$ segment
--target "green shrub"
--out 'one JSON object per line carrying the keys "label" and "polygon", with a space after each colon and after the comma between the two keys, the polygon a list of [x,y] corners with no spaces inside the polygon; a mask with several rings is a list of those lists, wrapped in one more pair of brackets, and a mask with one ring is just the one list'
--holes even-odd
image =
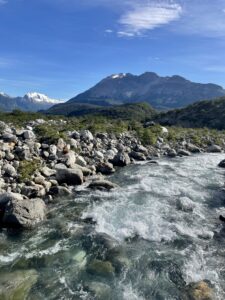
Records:
{"label": "green shrub", "polygon": [[36,171],[40,169],[41,164],[39,160],[35,160],[29,161],[23,160],[25,161],[21,161],[20,164],[18,171],[19,171],[19,179],[22,183],[23,182],[30,179],[30,178],[34,173]]}

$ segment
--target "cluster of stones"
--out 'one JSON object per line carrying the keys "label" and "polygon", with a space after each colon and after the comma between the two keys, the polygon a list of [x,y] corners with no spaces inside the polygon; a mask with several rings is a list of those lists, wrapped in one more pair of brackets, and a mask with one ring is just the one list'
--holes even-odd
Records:
{"label": "cluster of stones", "polygon": [[[192,153],[200,153],[202,150],[189,142],[184,141],[177,144],[174,148],[164,142],[164,137],[168,134],[168,130],[162,126],[162,131],[155,146],[144,147],[134,134],[128,132],[121,134],[116,134],[98,133],[94,136],[89,130],[74,131],[68,132],[66,141],[60,138],[55,144],[49,144],[47,140],[41,143],[34,133],[34,129],[36,126],[47,122],[47,126],[52,122],[61,122],[59,121],[51,121],[37,120],[28,123],[25,128],[19,129],[0,121],[0,224],[4,227],[16,227],[31,228],[40,221],[44,220],[46,213],[46,204],[57,196],[67,196],[72,194],[75,186],[83,184],[85,182],[89,182],[89,188],[105,189],[109,190],[117,186],[112,183],[99,176],[92,177],[97,174],[104,175],[109,175],[115,172],[115,167],[124,167],[135,161],[141,161],[150,160],[161,155],[166,155],[170,157],[181,156],[186,156]],[[25,182],[21,182],[20,177],[20,165],[25,161],[29,161],[34,164],[38,163],[38,168]],[[221,152],[222,150],[218,145],[213,145],[207,150],[211,152]]]}

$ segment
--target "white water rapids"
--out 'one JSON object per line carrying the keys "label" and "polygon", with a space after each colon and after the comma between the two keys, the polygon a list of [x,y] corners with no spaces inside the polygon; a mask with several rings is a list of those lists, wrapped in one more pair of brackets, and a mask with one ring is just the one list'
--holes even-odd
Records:
{"label": "white water rapids", "polygon": [[[161,158],[157,164],[146,163],[133,165],[120,169],[109,179],[121,186],[112,192],[94,191],[87,191],[82,187],[74,199],[60,199],[59,203],[52,206],[51,213],[48,221],[35,231],[31,233],[25,233],[21,236],[8,238],[4,231],[0,235],[0,243],[5,245],[0,251],[0,271],[6,272],[10,269],[15,270],[27,267],[38,270],[39,278],[36,286],[32,289],[30,299],[83,299],[90,300],[94,299],[109,300],[161,300],[182,299],[183,289],[188,283],[204,280],[208,280],[214,291],[217,299],[225,299],[225,233],[222,224],[219,220],[219,214],[225,214],[225,193],[221,190],[225,180],[225,170],[217,167],[220,161],[225,158],[223,154],[199,154],[201,155],[171,159]],[[88,273],[87,266],[93,259],[105,259],[99,237],[102,233],[106,234],[118,243],[126,254],[122,259],[126,264],[126,268],[114,277],[108,278]],[[79,214],[84,219],[89,218],[94,220],[97,224],[87,225],[88,230],[81,231],[82,225],[74,217]],[[101,296],[102,290],[108,287],[107,296]]]}

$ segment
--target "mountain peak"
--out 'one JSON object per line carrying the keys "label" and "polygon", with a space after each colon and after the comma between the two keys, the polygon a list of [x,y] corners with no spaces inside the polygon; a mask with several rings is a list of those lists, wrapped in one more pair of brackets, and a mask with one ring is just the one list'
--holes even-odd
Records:
{"label": "mountain peak", "polygon": [[162,109],[167,109],[180,108],[197,101],[223,96],[225,95],[225,91],[222,87],[215,84],[205,84],[193,82],[179,75],[169,76],[160,76],[153,72],[146,72],[140,75],[135,75],[128,73],[122,73],[114,74],[105,78],[87,91],[78,95],[75,97],[69,100],[69,102],[84,103],[107,106],[108,105],[113,105],[126,103],[147,102],[155,108]]}

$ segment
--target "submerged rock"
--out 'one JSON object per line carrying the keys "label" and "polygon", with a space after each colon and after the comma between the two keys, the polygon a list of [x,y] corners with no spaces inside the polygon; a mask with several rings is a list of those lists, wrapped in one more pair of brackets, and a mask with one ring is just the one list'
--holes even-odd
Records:
{"label": "submerged rock", "polygon": [[85,284],[84,288],[88,291],[92,293],[95,298],[93,299],[102,300],[111,300],[111,290],[110,286],[104,283],[94,281],[87,284]]}
{"label": "submerged rock", "polygon": [[107,180],[94,180],[96,181],[92,181],[89,185],[88,188],[94,189],[98,189],[102,190],[103,189],[110,190],[118,187],[119,186]]}
{"label": "submerged rock", "polygon": [[186,212],[193,211],[193,210],[195,206],[194,202],[190,199],[187,197],[182,197],[178,199],[177,203],[177,207],[178,209],[183,211]]}
{"label": "submerged rock", "polygon": [[87,268],[87,272],[93,275],[96,275],[106,277],[111,277],[114,275],[115,271],[114,267],[112,266],[111,262],[107,261],[97,260],[99,259],[93,259],[95,260],[91,261]]}
{"label": "submerged rock", "polygon": [[37,282],[38,276],[37,272],[34,270],[28,270],[24,271],[17,271],[10,273],[6,273],[0,274],[0,299],[3,300],[22,300],[27,299],[28,296],[31,289],[33,285]]}
{"label": "submerged rock", "polygon": [[199,281],[201,282],[194,283],[190,283],[186,288],[186,295],[185,299],[188,300],[213,300],[215,299],[213,291],[209,286],[207,282],[205,281]]}

